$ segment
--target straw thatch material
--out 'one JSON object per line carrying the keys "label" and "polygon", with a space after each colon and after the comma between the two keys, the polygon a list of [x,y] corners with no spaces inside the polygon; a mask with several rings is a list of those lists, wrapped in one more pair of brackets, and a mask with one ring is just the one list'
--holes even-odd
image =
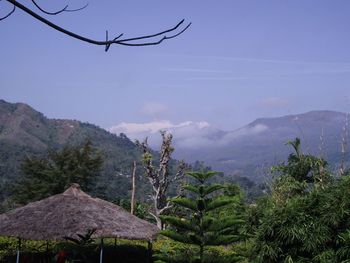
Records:
{"label": "straw thatch material", "polygon": [[93,238],[104,237],[114,237],[130,239],[152,240],[156,235],[158,230],[156,226],[134,216],[120,207],[111,203],[97,198],[93,198],[82,191],[78,185],[74,184],[63,193],[35,202],[29,204],[23,207],[15,209],[4,214],[0,215],[0,236],[9,236],[18,237],[31,240],[63,240],[65,236],[72,237],[76,237],[76,234],[86,234],[89,229],[96,229]]}

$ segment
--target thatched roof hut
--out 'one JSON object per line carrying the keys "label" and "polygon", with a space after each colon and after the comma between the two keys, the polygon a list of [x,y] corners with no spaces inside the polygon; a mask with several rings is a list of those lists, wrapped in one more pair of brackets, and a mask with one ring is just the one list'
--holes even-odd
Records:
{"label": "thatched roof hut", "polygon": [[150,240],[154,239],[158,231],[156,226],[134,216],[120,207],[116,205],[98,198],[93,198],[82,191],[78,185],[74,184],[63,193],[35,202],[29,204],[23,207],[15,209],[4,214],[0,215],[0,236],[9,236],[18,237],[31,240],[62,240],[66,237],[71,237],[75,238],[77,234],[86,234],[88,230],[96,229],[92,238],[109,237],[131,239]]}

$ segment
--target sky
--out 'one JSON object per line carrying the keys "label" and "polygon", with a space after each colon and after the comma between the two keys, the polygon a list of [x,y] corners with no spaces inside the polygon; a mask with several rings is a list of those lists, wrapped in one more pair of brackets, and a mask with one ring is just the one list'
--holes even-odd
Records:
{"label": "sky", "polygon": [[[68,37],[37,21],[19,9],[6,20],[0,21],[0,98],[12,102],[25,102],[51,118],[75,119],[92,123],[107,129],[113,126],[123,125],[129,127],[147,128],[164,124],[172,127],[192,123],[227,130],[236,129],[260,117],[272,117],[306,112],[312,110],[331,110],[348,112],[350,108],[350,1],[346,0],[210,0],[185,0],[171,1],[157,0],[139,1],[133,0],[123,1],[89,0],[89,6],[82,11],[45,17],[65,28],[85,36],[103,40],[107,29],[110,36],[123,33],[127,38],[157,32],[175,26],[182,18],[193,25],[182,35],[157,46],[143,47],[112,46],[107,53],[103,47],[90,45]],[[67,3],[71,9],[85,5],[86,0],[50,1],[37,0],[40,5],[50,11],[58,9]],[[0,4],[0,16],[11,10],[11,6],[4,0]],[[30,1],[18,1],[35,10]]]}

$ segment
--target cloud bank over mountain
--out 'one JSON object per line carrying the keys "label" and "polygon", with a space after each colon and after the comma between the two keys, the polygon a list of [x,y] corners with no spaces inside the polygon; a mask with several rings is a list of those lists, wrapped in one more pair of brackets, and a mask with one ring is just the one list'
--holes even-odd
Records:
{"label": "cloud bank over mountain", "polygon": [[[303,153],[326,156],[335,170],[341,158],[340,145],[341,135],[347,118],[345,113],[330,111],[312,111],[307,113],[271,118],[260,118],[239,129],[231,131],[224,131],[216,128],[207,121],[199,122],[189,121],[178,123],[174,123],[170,121],[157,121],[146,123],[120,123],[109,130],[114,133],[125,133],[129,138],[141,140],[148,136],[150,144],[155,150],[159,149],[161,137],[158,130],[165,130],[173,133],[175,150],[173,157],[183,159],[188,162],[193,162],[197,160],[203,161],[213,169],[230,174],[239,174],[260,180],[268,173],[266,169],[285,160],[292,150],[285,143],[298,137],[302,140]],[[274,106],[282,104],[283,100],[271,99],[266,103]],[[324,143],[320,149],[320,137],[322,133]]]}
{"label": "cloud bank over mountain", "polygon": [[123,122],[110,128],[109,131],[116,134],[124,133],[133,140],[142,140],[147,137],[149,138],[149,142],[152,147],[158,147],[160,144],[160,139],[159,132],[163,130],[172,133],[174,137],[174,143],[176,148],[185,149],[191,149],[210,148],[229,144],[236,139],[243,136],[253,135],[261,133],[268,129],[267,125],[259,124],[251,126],[247,126],[236,131],[228,132],[217,129],[205,121],[197,122],[191,121],[187,121],[179,123],[173,123],[168,120],[163,120],[161,121],[156,121],[145,123],[131,123]]}

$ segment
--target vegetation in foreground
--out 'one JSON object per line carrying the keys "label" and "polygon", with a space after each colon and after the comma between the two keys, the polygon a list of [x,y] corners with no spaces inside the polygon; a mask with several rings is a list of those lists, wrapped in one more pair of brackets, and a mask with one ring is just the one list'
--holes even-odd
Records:
{"label": "vegetation in foreground", "polygon": [[[221,186],[217,184],[207,185],[206,181],[212,173],[192,173],[193,180],[183,187],[190,193],[185,197],[183,196],[172,199],[175,207],[162,217],[167,226],[163,234],[177,241],[160,236],[153,246],[154,254],[158,254],[158,259],[170,262],[272,262],[295,262],[299,263],[306,262],[320,263],[335,262],[350,262],[350,223],[349,219],[350,211],[350,173],[346,172],[341,176],[337,176],[330,173],[327,163],[324,159],[302,153],[300,139],[287,143],[294,149],[286,162],[272,168],[273,178],[269,191],[261,198],[250,204],[243,203],[242,193],[238,186],[232,185]],[[15,254],[17,243],[16,239],[0,238],[0,258]],[[24,253],[46,253],[46,242],[38,242],[28,241],[23,245]],[[140,248],[145,254],[147,243],[141,242],[119,240],[120,248],[129,251]],[[85,247],[97,254],[99,242],[95,242]],[[65,248],[73,255],[73,251],[78,251],[74,245],[68,243]],[[50,249],[53,255],[62,247],[51,244]],[[114,247],[114,240],[109,240],[107,246]],[[175,234],[181,232],[181,236]],[[231,244],[221,246],[226,243]]]}

